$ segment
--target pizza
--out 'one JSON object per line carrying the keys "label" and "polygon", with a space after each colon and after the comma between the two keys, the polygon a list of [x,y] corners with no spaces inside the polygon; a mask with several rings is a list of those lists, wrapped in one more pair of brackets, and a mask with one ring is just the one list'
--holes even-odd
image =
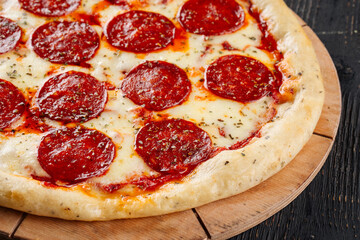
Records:
{"label": "pizza", "polygon": [[0,205],[39,215],[86,221],[141,217],[170,213],[195,207],[243,192],[272,176],[293,159],[309,139],[320,116],[324,99],[324,90],[319,67],[313,48],[294,15],[281,0],[26,0],[1,0],[0,8]]}

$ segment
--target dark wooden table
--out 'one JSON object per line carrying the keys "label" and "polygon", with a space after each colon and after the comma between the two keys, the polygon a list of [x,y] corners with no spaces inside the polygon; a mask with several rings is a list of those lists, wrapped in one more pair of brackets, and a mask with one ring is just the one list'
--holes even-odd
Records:
{"label": "dark wooden table", "polygon": [[280,212],[257,226],[231,239],[231,240],[250,239],[355,239],[360,238],[360,0],[285,0],[289,7],[295,11],[315,32],[325,45],[334,61],[339,77],[342,90],[342,98],[343,104],[341,120],[337,137],[332,150],[327,160],[319,174],[300,196]]}
{"label": "dark wooden table", "polygon": [[[231,239],[231,240],[250,239],[356,239],[360,237],[360,117],[360,0],[285,0],[288,5],[314,30],[325,45],[332,57],[338,72],[342,90],[343,109],[338,134],[333,149],[320,173],[300,196],[294,200],[291,204],[275,215],[257,226]],[[5,235],[0,235],[0,239],[9,239]]]}

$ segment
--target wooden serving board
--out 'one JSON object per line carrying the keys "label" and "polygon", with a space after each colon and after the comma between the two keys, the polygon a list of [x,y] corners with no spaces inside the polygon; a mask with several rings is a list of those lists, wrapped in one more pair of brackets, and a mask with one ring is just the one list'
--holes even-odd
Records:
{"label": "wooden serving board", "polygon": [[333,144],[339,123],[341,110],[341,93],[337,73],[330,56],[324,46],[314,33],[302,20],[302,26],[314,45],[320,63],[325,85],[326,97],[321,117],[310,140],[292,162],[277,174],[255,187],[241,194],[205,205],[194,209],[172,214],[161,216],[136,219],[118,220],[103,222],[84,222],[68,221],[31,215],[0,207],[0,231],[12,237],[32,239],[114,239],[225,239],[240,233],[258,224],[271,216],[286,206],[304,190],[319,171],[327,157]]}

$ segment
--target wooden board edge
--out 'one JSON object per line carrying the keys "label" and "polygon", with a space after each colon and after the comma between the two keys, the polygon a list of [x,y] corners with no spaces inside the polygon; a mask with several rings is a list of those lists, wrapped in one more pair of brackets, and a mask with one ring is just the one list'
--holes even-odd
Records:
{"label": "wooden board edge", "polygon": [[0,207],[0,217],[1,215],[0,224],[0,232],[2,232],[4,234],[9,236],[9,237],[13,236],[13,235],[17,228],[21,223],[24,215],[24,213],[11,209],[3,207]]}
{"label": "wooden board edge", "polygon": [[158,216],[132,219],[124,219],[108,221],[87,222],[81,221],[71,221],[45,217],[30,215],[24,220],[16,232],[14,236],[18,238],[25,238],[42,240],[46,240],[50,237],[55,240],[70,239],[76,239],[80,240],[93,239],[100,237],[105,240],[110,239],[159,239],[165,233],[168,239],[179,239],[184,238],[184,232],[187,239],[209,239],[205,231],[201,225],[195,213],[191,210],[185,211]]}

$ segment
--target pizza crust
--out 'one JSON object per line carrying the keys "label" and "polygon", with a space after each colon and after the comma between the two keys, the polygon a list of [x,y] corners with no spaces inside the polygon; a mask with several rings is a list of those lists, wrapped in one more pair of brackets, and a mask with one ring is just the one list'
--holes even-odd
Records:
{"label": "pizza crust", "polygon": [[255,138],[248,145],[241,149],[232,151],[223,151],[213,158],[203,163],[190,175],[185,178],[180,184],[168,183],[152,194],[144,194],[132,197],[122,197],[116,194],[105,197],[88,194],[80,185],[72,188],[54,188],[44,187],[42,182],[28,178],[0,172],[0,205],[39,215],[56,217],[65,219],[91,221],[150,216],[175,212],[195,207],[243,192],[265,180],[277,172],[292,160],[305,144],[311,136],[321,113],[324,99],[324,90],[319,66],[311,43],[294,15],[281,0],[254,0],[252,1],[268,24],[270,31],[278,41],[278,49],[284,53],[284,59],[282,64],[291,66],[292,74],[297,75],[299,80],[294,81],[288,87],[295,88],[296,96],[293,102],[282,104],[273,122],[266,124],[261,130],[261,138]]}

